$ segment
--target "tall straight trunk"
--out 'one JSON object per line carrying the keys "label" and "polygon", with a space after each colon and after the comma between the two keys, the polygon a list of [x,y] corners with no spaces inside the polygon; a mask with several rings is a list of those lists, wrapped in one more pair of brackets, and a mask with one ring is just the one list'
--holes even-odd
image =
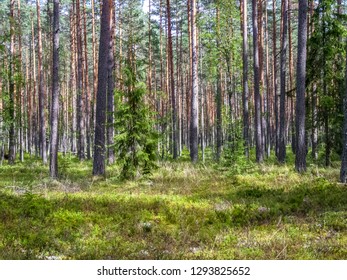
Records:
{"label": "tall straight trunk", "polygon": [[53,65],[52,82],[51,117],[51,129],[50,152],[50,175],[53,179],[58,177],[58,131],[59,109],[59,0],[54,0],[53,13]]}
{"label": "tall straight trunk", "polygon": [[84,106],[85,104],[83,96],[84,89],[83,82],[83,63],[82,40],[81,19],[80,0],[76,0],[76,30],[77,52],[77,105],[76,103],[77,109],[77,150],[77,154],[79,159],[81,160],[85,159],[85,125]]}
{"label": "tall straight trunk", "polygon": [[[204,125],[205,114],[204,105],[206,101],[205,100],[205,90],[202,89],[201,92],[201,113],[200,120],[201,140],[201,150],[202,162],[205,162],[205,123]],[[206,87],[205,88],[206,90]]]}
{"label": "tall straight trunk", "polygon": [[291,140],[292,152],[295,153],[296,140],[295,139],[295,134],[294,107],[294,95],[293,90],[294,72],[293,51],[292,30],[292,22],[291,18],[292,10],[292,0],[288,0],[288,28],[289,50],[289,86],[290,84],[289,89],[291,93],[290,96],[290,118],[291,136]]}
{"label": "tall straight trunk", "polygon": [[91,157],[91,133],[90,124],[91,126],[90,117],[89,118],[91,109],[90,104],[90,99],[91,93],[90,95],[88,68],[88,54],[87,33],[87,17],[86,4],[86,0],[83,0],[83,21],[84,53],[84,79],[83,77],[84,83],[84,87],[86,92],[85,97],[85,110],[86,116],[85,120],[86,134],[86,143],[87,145],[86,150],[87,158],[90,159]]}
{"label": "tall straight trunk", "polygon": [[153,0],[148,0],[148,88],[149,96],[151,96],[152,92],[152,50],[151,33],[152,33],[151,28],[151,1]]}
{"label": "tall straight trunk", "polygon": [[[312,157],[313,161],[317,161],[318,157],[318,111],[317,106],[318,100],[317,91],[317,87],[316,82],[312,84],[311,92],[312,96],[311,97],[311,116],[312,128],[311,132],[312,152]],[[309,3],[309,18],[307,30],[307,37],[308,37],[313,33],[314,27],[313,19],[314,7],[314,0],[310,0]]]}
{"label": "tall straight trunk", "polygon": [[46,147],[46,129],[45,106],[45,100],[44,77],[43,69],[42,54],[42,37],[41,28],[40,5],[40,0],[36,0],[37,14],[37,18],[38,40],[38,77],[39,83],[38,81],[39,97],[39,121],[40,129],[39,133],[40,153],[44,164],[48,163],[47,162]]}
{"label": "tall straight trunk", "polygon": [[[164,80],[163,76],[164,74],[163,49],[163,45],[162,41],[163,33],[162,23],[163,21],[162,10],[163,0],[160,0],[159,3],[159,40],[160,60],[160,89],[163,93],[164,91]],[[163,120],[164,114],[164,98],[161,98],[160,102],[161,104],[161,117]],[[164,121],[161,122],[161,128],[160,126],[162,136],[164,137],[164,133],[165,127]],[[161,141],[162,145],[161,154],[162,159],[164,156],[164,141]]]}
{"label": "tall straight trunk", "polygon": [[281,52],[281,58],[280,81],[281,85],[280,90],[280,132],[279,147],[278,160],[280,163],[284,163],[286,158],[286,133],[285,129],[286,121],[286,108],[285,104],[286,100],[286,63],[287,45],[288,17],[288,0],[283,0],[282,7],[282,29]]}
{"label": "tall straight trunk", "polygon": [[66,70],[65,79],[65,93],[64,97],[63,116],[63,123],[64,121],[63,130],[64,128],[63,135],[63,155],[65,156],[69,148],[69,126],[70,122],[69,113],[70,104],[69,99],[69,84],[70,82],[68,78],[67,77],[67,72],[65,66],[64,68],[64,73]]}
{"label": "tall straight trunk", "polygon": [[[227,68],[226,80],[227,88],[227,93],[228,91],[227,100],[229,109],[228,112],[229,117],[229,121],[228,130],[229,128],[228,137],[228,143],[230,148],[234,151],[235,149],[235,139],[236,137],[234,127],[233,125],[234,121],[234,116],[236,119],[237,115],[237,102],[235,102],[235,96],[233,96],[233,92],[235,92],[233,88],[233,81],[235,81],[235,77],[233,77],[232,70],[232,58],[230,55],[226,55],[225,60],[226,58]],[[231,29],[230,34],[232,34],[232,30]],[[233,112],[234,109],[234,114]]]}
{"label": "tall straight trunk", "polygon": [[118,19],[119,37],[119,66],[117,70],[118,70],[119,76],[119,88],[122,92],[123,90],[123,76],[122,78],[123,72],[122,68],[123,54],[123,45],[122,43],[123,39],[122,14],[122,6],[120,2],[118,10],[119,14]]}
{"label": "tall straight trunk", "polygon": [[255,131],[256,153],[256,161],[260,164],[263,160],[263,149],[262,140],[261,117],[261,108],[260,85],[260,81],[259,58],[259,53],[258,30],[258,23],[257,21],[258,17],[257,0],[252,0],[252,8],[253,38],[253,53],[254,59],[253,58],[254,69],[254,96],[255,116],[254,114],[255,122]]}
{"label": "tall straight trunk", "polygon": [[[341,163],[340,176],[340,180],[343,184],[347,182],[347,86],[345,89],[343,101],[343,109],[344,117],[343,132],[342,130],[343,136],[343,149]],[[347,83],[347,41],[346,43],[346,62],[345,79],[346,85]]]}
{"label": "tall straight trunk", "polygon": [[[32,116],[31,120],[32,126],[32,139],[35,149],[35,155],[38,156],[38,147],[37,143],[38,143],[37,139],[38,131],[37,126],[38,128],[37,113],[37,102],[36,104],[37,98],[37,91],[36,75],[37,73],[36,68],[36,64],[35,43],[34,22],[33,20],[31,21],[32,49],[31,55],[32,59],[32,72],[33,82],[32,99],[33,103],[32,104]],[[31,15],[33,19],[33,14],[31,14]]]}
{"label": "tall straight trunk", "polygon": [[[329,126],[330,118],[330,113],[328,108],[324,108],[323,111],[324,132],[325,144],[325,166],[327,167],[331,165],[331,159],[330,161],[331,151],[331,147],[330,130]],[[326,20],[324,19],[326,11],[326,8],[323,4],[322,7],[323,7],[321,11],[322,15],[321,15],[323,23],[322,24],[322,45],[325,46],[326,42],[327,29],[326,26]],[[323,67],[322,72],[322,80],[323,96],[326,97],[328,96],[327,72],[325,67]],[[327,52],[323,51],[322,61],[326,62],[326,53]],[[321,4],[322,0],[320,0]]]}
{"label": "tall straight trunk", "polygon": [[192,51],[191,60],[191,99],[190,132],[190,155],[192,163],[196,163],[198,159],[198,99],[198,55],[197,51],[196,24],[196,0],[191,0],[190,4],[191,24],[191,47]]}
{"label": "tall straight trunk", "polygon": [[264,90],[264,38],[263,17],[263,1],[257,1],[258,7],[258,34],[259,56],[259,66],[260,88],[260,101],[261,111],[261,130],[262,134],[261,138],[261,142],[263,153],[265,150],[265,145],[266,129],[265,106],[264,108],[266,101],[265,102],[266,96],[266,94],[263,94]]}
{"label": "tall straight trunk", "polygon": [[185,93],[185,85],[184,80],[185,74],[183,60],[183,42],[182,21],[181,19],[180,27],[181,31],[180,36],[180,58],[181,64],[180,62],[181,69],[180,73],[181,91],[181,114],[180,118],[182,131],[181,134],[181,140],[182,146],[187,145],[187,141],[186,137],[187,133],[185,132],[189,129],[185,126],[187,116],[185,113],[185,97],[184,99]]}
{"label": "tall straight trunk", "polygon": [[96,103],[97,85],[97,80],[98,76],[97,69],[98,71],[97,60],[96,40],[95,15],[95,0],[91,0],[92,16],[92,45],[93,65],[93,91],[91,99],[91,105],[90,126],[90,130],[94,132],[95,122],[95,107]]}
{"label": "tall straight trunk", "polygon": [[242,0],[242,4],[240,4],[241,9],[242,25],[243,48],[243,91],[242,95],[243,111],[243,132],[244,144],[245,156],[249,159],[249,147],[250,143],[249,138],[249,113],[248,102],[249,98],[248,79],[248,30],[247,25],[248,27],[247,10],[247,0]]}
{"label": "tall straight trunk", "polygon": [[270,137],[271,139],[271,129],[270,118],[271,114],[270,109],[270,80],[269,59],[269,42],[268,21],[268,14],[267,7],[265,7],[265,45],[266,51],[265,49],[266,55],[266,96],[264,96],[264,111],[266,120],[266,124],[265,143],[264,147],[266,150],[266,155],[269,159],[270,156],[271,148]]}
{"label": "tall straight trunk", "polygon": [[[235,149],[235,138],[234,121],[234,117],[237,117],[237,102],[235,102],[235,96],[233,96],[233,92],[235,92],[233,86],[233,81],[235,81],[235,78],[232,73],[232,55],[228,53],[229,54],[225,54],[225,58],[227,66],[227,72],[225,75],[225,82],[227,89],[227,95],[228,111],[229,120],[228,129],[228,144],[230,148],[234,151]],[[232,28],[230,26],[229,33],[230,31],[229,36],[232,36],[233,32]],[[234,109],[234,114],[233,112]]]}
{"label": "tall straight trunk", "polygon": [[184,136],[185,142],[190,152],[190,126],[191,92],[191,73],[192,69],[191,65],[192,59],[191,33],[191,13],[190,9],[191,5],[191,0],[187,0],[187,18],[188,28],[187,26],[188,32],[188,38],[189,54],[187,57],[187,64],[185,68],[185,74],[184,85],[185,83],[184,93],[182,93],[182,99],[184,99],[185,105],[184,103],[185,110],[184,115],[185,113],[185,118],[184,122],[185,132]]}
{"label": "tall straight trunk", "polygon": [[[5,90],[5,86],[3,82],[1,75],[0,78],[0,110],[2,113],[4,106],[3,107],[4,103],[3,93]],[[4,140],[1,136],[0,141],[0,166],[2,166],[4,158]],[[0,131],[2,131],[3,127],[3,122],[1,117],[0,119]],[[3,69],[5,68],[4,65],[5,59],[2,59],[2,64]]]}
{"label": "tall straight trunk", "polygon": [[75,154],[77,150],[76,129],[77,131],[76,109],[76,68],[75,57],[76,53],[75,40],[75,22],[74,9],[74,5],[73,3],[70,12],[70,82],[71,110],[72,108],[71,117],[71,134],[70,138],[71,144],[71,152]]}
{"label": "tall straight trunk", "polygon": [[298,48],[297,63],[296,104],[296,149],[295,164],[295,168],[299,173],[306,171],[306,148],[305,125],[305,91],[306,69],[306,54],[307,32],[307,0],[299,0],[299,12],[298,35]]}
{"label": "tall straight trunk", "polygon": [[32,71],[29,71],[29,68],[33,70],[32,64],[32,60],[30,48],[31,48],[31,44],[30,46],[26,51],[27,57],[26,72],[26,78],[27,84],[26,82],[27,110],[27,137],[26,135],[27,141],[27,151],[31,156],[32,152],[32,97],[34,90],[33,91],[32,75]]}
{"label": "tall straight trunk", "polygon": [[191,0],[187,0],[187,7],[188,27],[188,36],[189,56],[189,60],[186,78],[186,99],[185,97],[186,103],[186,135],[187,145],[189,145],[189,151],[190,149],[190,131],[191,111],[191,98],[192,70],[192,47],[191,40],[192,36],[191,31]]}
{"label": "tall straight trunk", "polygon": [[[17,87],[18,87],[18,94],[17,98],[18,102],[17,109],[18,107],[18,114],[19,136],[19,151],[20,161],[23,162],[24,160],[24,124],[23,120],[24,116],[23,103],[23,97],[24,93],[23,91],[23,87],[21,83],[18,83]],[[21,4],[20,0],[17,0],[17,6],[18,28],[18,53],[19,67],[18,71],[22,74],[22,68],[23,63],[22,56],[22,35],[21,8]]]}
{"label": "tall straight trunk", "polygon": [[274,100],[274,104],[275,124],[275,136],[274,134],[275,142],[275,150],[276,156],[278,155],[279,143],[279,122],[278,105],[277,84],[277,38],[276,17],[276,0],[273,0],[273,82]]}
{"label": "tall straight trunk", "polygon": [[9,73],[8,71],[9,79],[9,114],[10,118],[9,141],[9,154],[8,163],[12,165],[15,163],[16,154],[15,145],[15,110],[14,106],[15,93],[14,72],[15,66],[14,68],[15,62],[15,30],[14,23],[15,25],[14,10],[15,0],[11,0],[10,3],[10,50]]}
{"label": "tall straight trunk", "polygon": [[96,105],[96,118],[95,131],[94,152],[93,171],[93,175],[105,175],[105,135],[106,109],[107,88],[108,70],[109,46],[111,35],[110,25],[111,21],[111,14],[113,2],[112,0],[103,0],[101,19],[100,38],[99,50],[98,71],[98,87]]}
{"label": "tall straight trunk", "polygon": [[[182,131],[181,126],[181,103],[180,101],[181,97],[179,89],[180,87],[180,73],[182,68],[181,65],[180,61],[179,42],[179,34],[181,26],[180,25],[181,20],[180,19],[179,13],[178,0],[176,0],[175,3],[176,8],[175,10],[176,16],[175,21],[176,19],[176,36],[175,40],[176,44],[175,48],[176,50],[176,92],[177,114],[177,141],[178,155],[181,156],[182,147],[181,136]],[[149,45],[151,52],[151,42]],[[150,0],[149,3],[150,5]]]}
{"label": "tall straight trunk", "polygon": [[109,51],[108,62],[108,76],[107,99],[107,149],[108,163],[113,164],[115,159],[114,150],[114,146],[113,148],[114,142],[114,97],[115,81],[114,76],[115,78],[114,72],[115,68],[114,55],[114,32],[113,32],[115,25],[115,12],[114,14],[115,8],[113,3],[112,8],[111,14],[110,33],[110,39],[108,53]]}
{"label": "tall straight trunk", "polygon": [[[2,112],[5,106],[4,101],[3,94],[5,91],[6,85],[6,81],[4,84],[3,79],[0,75],[0,111]],[[3,137],[0,137],[0,166],[2,166],[3,165],[5,149],[4,145],[4,141]],[[1,117],[0,119],[0,131],[2,131],[3,127],[3,121]],[[5,60],[3,57],[2,62],[2,66],[4,70],[5,68]]]}
{"label": "tall straight trunk", "polygon": [[318,158],[318,111],[317,106],[318,104],[317,87],[315,83],[313,83],[311,91],[312,91],[311,102],[311,111],[312,117],[311,115],[312,129],[311,135],[312,147],[312,158],[314,162],[316,162]]}
{"label": "tall straight trunk", "polygon": [[176,96],[175,90],[174,69],[173,59],[172,36],[171,10],[170,4],[170,0],[167,0],[167,16],[168,44],[168,61],[169,71],[170,79],[169,77],[171,95],[172,125],[172,135],[173,155],[173,159],[177,159],[178,155],[178,142],[177,119]]}
{"label": "tall straight trunk", "polygon": [[222,68],[220,64],[221,58],[220,51],[221,53],[220,46],[220,21],[219,8],[217,7],[216,11],[217,33],[217,49],[219,52],[219,59],[217,74],[217,84],[216,105],[216,138],[217,136],[216,143],[216,160],[219,161],[220,159],[222,148],[222,139],[223,135],[222,128],[222,75],[221,70]]}

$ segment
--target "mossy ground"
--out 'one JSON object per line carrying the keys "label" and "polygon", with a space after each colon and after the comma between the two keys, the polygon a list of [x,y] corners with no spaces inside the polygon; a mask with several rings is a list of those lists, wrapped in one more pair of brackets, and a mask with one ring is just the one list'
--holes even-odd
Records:
{"label": "mossy ground", "polygon": [[279,166],[270,162],[262,165],[246,164],[239,167],[211,164],[192,166],[188,161],[162,163],[151,177],[123,182],[118,179],[119,170],[115,167],[109,169],[107,178],[92,178],[91,173],[91,162],[79,163],[75,158],[60,158],[60,181],[48,179],[48,167],[41,165],[39,161],[31,159],[13,166],[4,165],[0,167],[0,259],[347,259],[347,187],[338,183],[338,168],[325,169],[311,165],[305,175],[296,174],[291,164]]}

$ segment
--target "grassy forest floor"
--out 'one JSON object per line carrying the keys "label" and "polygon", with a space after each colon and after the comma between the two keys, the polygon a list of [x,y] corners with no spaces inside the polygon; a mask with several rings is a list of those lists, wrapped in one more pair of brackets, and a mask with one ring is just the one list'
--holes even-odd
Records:
{"label": "grassy forest floor", "polygon": [[48,179],[48,166],[44,166],[37,160],[29,159],[14,166],[0,165],[0,259],[347,259],[347,187],[338,183],[339,167],[324,169],[311,164],[306,174],[300,175],[294,172],[293,163],[278,167],[273,160],[261,165],[244,162],[230,167],[211,163],[193,167],[187,159],[175,163],[165,162],[149,177],[133,181],[122,182],[118,178],[119,170],[115,167],[109,169],[107,179],[91,177],[92,163],[88,161],[81,163],[74,158],[59,158],[61,177],[59,181]]}

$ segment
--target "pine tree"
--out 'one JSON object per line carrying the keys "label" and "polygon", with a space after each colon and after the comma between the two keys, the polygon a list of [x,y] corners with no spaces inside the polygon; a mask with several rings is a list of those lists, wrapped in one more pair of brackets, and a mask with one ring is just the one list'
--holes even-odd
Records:
{"label": "pine tree", "polygon": [[198,63],[197,48],[196,25],[196,0],[190,0],[191,30],[191,48],[192,52],[191,57],[191,105],[190,128],[190,155],[192,163],[196,163],[198,159],[198,99]]}
{"label": "pine tree", "polygon": [[106,151],[105,146],[105,134],[106,112],[107,87],[108,71],[109,45],[111,36],[110,35],[112,3],[112,0],[103,0],[101,20],[100,39],[99,50],[98,73],[97,97],[96,104],[96,116],[95,133],[94,150],[93,175],[105,175],[105,156]]}
{"label": "pine tree", "polygon": [[295,168],[299,173],[306,171],[306,148],[305,125],[305,114],[306,110],[305,105],[305,92],[306,70],[306,52],[307,30],[307,0],[299,0],[299,10],[298,43],[297,67],[296,106],[296,145]]}
{"label": "pine tree", "polygon": [[53,21],[53,71],[52,78],[53,76],[52,95],[51,118],[51,130],[50,153],[50,177],[54,178],[58,177],[58,131],[59,109],[59,0],[54,0],[54,5],[53,12],[54,16]]}
{"label": "pine tree", "polygon": [[261,116],[261,108],[260,85],[260,80],[259,57],[259,53],[258,30],[258,17],[257,0],[252,0],[252,12],[253,34],[253,50],[254,62],[253,60],[254,68],[254,95],[255,117],[254,115],[255,121],[255,130],[256,152],[256,161],[260,164],[263,160],[263,150],[262,139]]}

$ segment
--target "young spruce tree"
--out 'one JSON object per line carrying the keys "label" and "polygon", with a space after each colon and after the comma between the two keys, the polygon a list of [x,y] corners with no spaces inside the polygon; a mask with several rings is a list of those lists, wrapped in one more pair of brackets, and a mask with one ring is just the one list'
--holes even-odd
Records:
{"label": "young spruce tree", "polygon": [[157,136],[155,132],[150,110],[145,101],[146,87],[145,83],[138,81],[136,73],[132,64],[128,63],[127,67],[124,68],[125,84],[125,88],[124,92],[118,92],[118,103],[116,125],[116,129],[118,133],[115,138],[115,150],[119,152],[117,160],[121,167],[121,177],[124,179],[133,179],[142,175],[150,173],[156,166],[156,158]]}

